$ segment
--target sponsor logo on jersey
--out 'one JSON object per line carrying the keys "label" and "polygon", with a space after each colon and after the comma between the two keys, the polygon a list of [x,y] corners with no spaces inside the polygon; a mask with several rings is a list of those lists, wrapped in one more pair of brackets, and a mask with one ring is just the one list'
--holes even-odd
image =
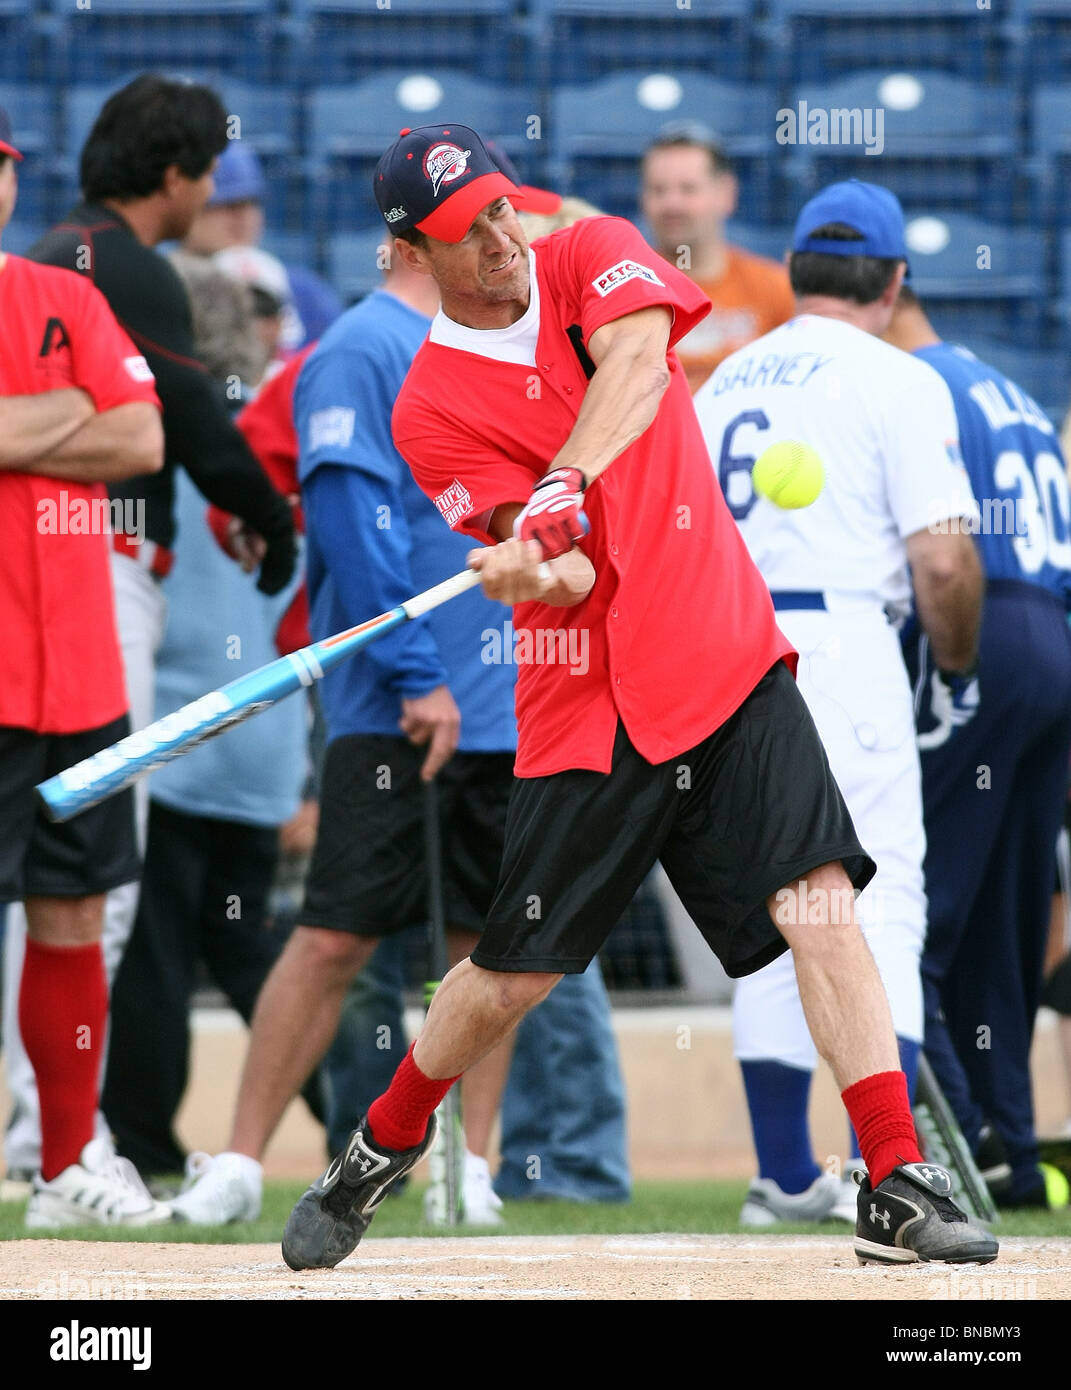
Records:
{"label": "sponsor logo on jersey", "polygon": [[124,358],[123,364],[129,376],[135,381],[141,383],[150,383],[154,381],[154,375],[145,358],[141,354]]}
{"label": "sponsor logo on jersey", "polygon": [[309,446],[311,451],[329,447],[347,447],[352,442],[355,425],[355,409],[347,407],[330,407],[314,412],[309,418]]}
{"label": "sponsor logo on jersey", "polygon": [[640,279],[662,287],[664,283],[651,268],[632,260],[623,260],[596,277],[591,284],[601,297],[606,297],[609,293],[634,279]]}
{"label": "sponsor logo on jersey", "polygon": [[447,524],[452,527],[455,523],[470,513],[472,509],[471,495],[461,482],[455,479],[444,491],[434,498],[434,502]]}
{"label": "sponsor logo on jersey", "polygon": [[471,152],[451,143],[440,143],[428,148],[423,161],[423,169],[432,185],[433,193],[438,198],[441,187],[460,178],[467,172],[469,159]]}
{"label": "sponsor logo on jersey", "polygon": [[63,348],[70,349],[70,342],[68,332],[62,319],[54,316],[47,320],[39,353],[39,358],[45,358],[53,352]]}
{"label": "sponsor logo on jersey", "polygon": [[406,209],[399,205],[386,212],[385,219],[388,224],[392,224],[400,220],[408,215]]}

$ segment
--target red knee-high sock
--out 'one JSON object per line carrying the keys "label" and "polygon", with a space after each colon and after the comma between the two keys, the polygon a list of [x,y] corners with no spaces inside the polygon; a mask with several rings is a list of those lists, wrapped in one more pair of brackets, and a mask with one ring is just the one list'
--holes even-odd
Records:
{"label": "red knee-high sock", "polygon": [[906,1077],[902,1071],[891,1071],[871,1075],[855,1083],[841,1094],[858,1139],[861,1155],[867,1166],[871,1186],[875,1188],[900,1164],[922,1162],[908,1095]]}
{"label": "red knee-high sock", "polygon": [[446,1093],[459,1077],[436,1079],[425,1076],[413,1059],[414,1043],[400,1064],[387,1091],[371,1104],[368,1114],[368,1122],[372,1137],[377,1144],[388,1149],[403,1150],[415,1147],[423,1141],[430,1117]]}
{"label": "red knee-high sock", "polygon": [[108,1003],[108,990],[100,942],[82,946],[53,946],[27,939],[19,998],[19,1025],[26,1052],[33,1067],[39,1095],[42,1138],[42,1176],[47,1182],[76,1161],[93,1134]]}

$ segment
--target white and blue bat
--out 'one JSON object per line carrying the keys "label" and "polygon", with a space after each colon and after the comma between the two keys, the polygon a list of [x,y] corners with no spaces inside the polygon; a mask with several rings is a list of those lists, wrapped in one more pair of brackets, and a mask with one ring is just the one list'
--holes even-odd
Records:
{"label": "white and blue bat", "polygon": [[322,677],[329,670],[390,631],[479,584],[479,572],[467,569],[371,620],[290,653],[203,696],[36,786],[50,820],[61,823],[115,794],[157,768]]}

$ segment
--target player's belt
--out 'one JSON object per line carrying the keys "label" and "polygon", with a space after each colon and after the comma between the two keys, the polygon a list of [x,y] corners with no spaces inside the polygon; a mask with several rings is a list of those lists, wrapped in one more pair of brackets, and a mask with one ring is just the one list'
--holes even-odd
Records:
{"label": "player's belt", "polygon": [[822,591],[782,591],[771,592],[775,611],[805,610],[818,611],[827,611],[825,595]]}
{"label": "player's belt", "polygon": [[136,537],[120,532],[114,532],[112,536],[113,548],[147,569],[156,580],[164,579],[171,571],[174,561],[174,553],[152,541],[138,541]]}

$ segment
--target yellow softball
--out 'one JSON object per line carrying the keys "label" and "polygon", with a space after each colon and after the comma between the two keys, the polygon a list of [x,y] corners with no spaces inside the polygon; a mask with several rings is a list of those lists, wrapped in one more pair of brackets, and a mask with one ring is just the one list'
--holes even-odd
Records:
{"label": "yellow softball", "polygon": [[809,445],[793,440],[786,440],[772,445],[759,456],[752,468],[752,479],[756,491],[779,507],[785,509],[798,509],[811,505],[822,491],[825,479],[824,467],[818,454]]}

